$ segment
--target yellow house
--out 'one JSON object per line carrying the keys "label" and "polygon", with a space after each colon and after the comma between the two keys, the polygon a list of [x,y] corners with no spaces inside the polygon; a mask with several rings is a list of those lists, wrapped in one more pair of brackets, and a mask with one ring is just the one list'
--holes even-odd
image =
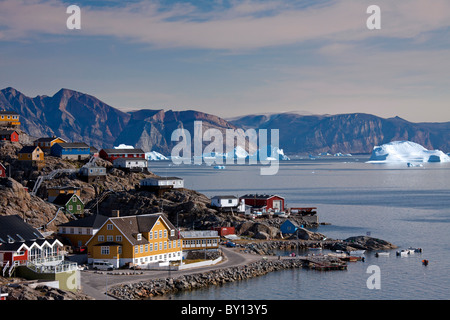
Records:
{"label": "yellow house", "polygon": [[19,115],[17,112],[13,111],[0,110],[0,126],[8,126],[16,127],[20,126]]}
{"label": "yellow house", "polygon": [[53,202],[60,194],[75,194],[79,197],[81,197],[81,188],[77,187],[67,186],[54,186],[52,187],[47,187],[47,192],[48,200],[49,202]]}
{"label": "yellow house", "polygon": [[45,138],[40,138],[38,139],[33,142],[34,146],[38,146],[39,147],[45,152],[50,153],[50,150],[53,145],[57,143],[64,143],[68,142],[63,139],[58,137],[43,137]]}
{"label": "yellow house", "polygon": [[44,161],[44,154],[42,150],[38,147],[36,146],[24,146],[18,153],[18,160],[21,161]]}
{"label": "yellow house", "polygon": [[151,265],[166,265],[171,261],[180,261],[182,258],[182,245],[178,232],[171,222],[161,213],[149,214],[133,216],[115,217],[110,217],[90,239],[86,243],[88,251],[88,263],[92,263],[95,260],[100,260],[112,263],[117,268],[127,265],[145,268]]}

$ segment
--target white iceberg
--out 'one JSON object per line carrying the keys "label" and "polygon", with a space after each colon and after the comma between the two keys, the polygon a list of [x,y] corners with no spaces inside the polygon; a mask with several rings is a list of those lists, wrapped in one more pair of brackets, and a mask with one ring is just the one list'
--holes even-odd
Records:
{"label": "white iceberg", "polygon": [[160,153],[159,153],[155,151],[150,151],[152,152],[146,152],[145,154],[145,158],[148,160],[152,161],[165,160],[169,160],[169,158]]}
{"label": "white iceberg", "polygon": [[269,145],[261,148],[254,154],[250,156],[250,158],[260,160],[270,160],[274,161],[279,160],[290,160],[290,158],[284,154],[284,150],[277,147]]}
{"label": "white iceberg", "polygon": [[403,162],[407,163],[422,162],[450,162],[450,157],[441,151],[439,150],[428,150],[419,144],[408,141],[394,141],[383,145],[374,147],[368,163],[396,163]]}
{"label": "white iceberg", "polygon": [[130,145],[121,144],[118,146],[114,146],[114,149],[134,149],[134,147]]}

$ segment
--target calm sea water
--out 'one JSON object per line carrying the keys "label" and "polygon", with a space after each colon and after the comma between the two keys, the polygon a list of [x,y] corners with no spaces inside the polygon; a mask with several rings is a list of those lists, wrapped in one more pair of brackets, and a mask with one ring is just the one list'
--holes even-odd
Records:
{"label": "calm sea water", "polygon": [[[161,175],[179,176],[185,179],[185,186],[211,196],[222,194],[242,195],[246,193],[264,193],[277,194],[285,197],[287,206],[317,206],[320,221],[332,224],[321,226],[316,230],[332,238],[344,239],[351,236],[365,235],[369,232],[372,237],[381,238],[400,247],[391,251],[390,257],[377,257],[367,252],[365,262],[349,263],[347,271],[320,272],[303,269],[274,272],[264,276],[221,286],[177,294],[171,299],[228,299],[287,300],[310,299],[318,300],[339,299],[375,300],[420,299],[446,300],[450,298],[450,164],[427,163],[420,167],[407,168],[406,164],[396,165],[366,164],[367,157],[355,157],[346,158],[302,159],[281,162],[278,174],[271,176],[260,176],[260,165],[226,165],[226,169],[220,170],[204,165],[200,166],[188,165],[174,166],[168,161],[150,163],[151,171]],[[370,275],[366,269],[371,265],[377,265],[380,269],[381,289],[368,289],[366,282]],[[421,247],[424,252],[406,257],[396,257],[396,250],[411,247]],[[421,264],[422,259],[430,260],[428,267]]]}

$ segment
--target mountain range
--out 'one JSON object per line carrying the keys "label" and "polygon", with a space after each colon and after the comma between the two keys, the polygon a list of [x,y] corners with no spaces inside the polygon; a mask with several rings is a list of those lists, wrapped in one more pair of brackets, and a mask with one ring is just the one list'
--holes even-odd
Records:
{"label": "mountain range", "polygon": [[[361,113],[330,115],[304,115],[296,113],[284,113],[265,115],[248,115],[227,120],[214,115],[192,110],[182,111],[144,109],[135,111],[124,112],[101,101],[94,96],[68,89],[61,89],[51,97],[44,95],[31,98],[13,88],[9,87],[0,91],[0,109],[15,111],[20,114],[21,129],[33,137],[59,136],[69,141],[83,141],[97,148],[110,148],[121,144],[132,145],[147,152],[156,151],[169,156],[172,149],[179,141],[171,141],[172,132],[176,129],[187,129],[194,137],[194,121],[202,121],[203,132],[210,128],[217,129],[224,134],[226,129],[278,129],[280,138],[279,144],[286,154],[300,154],[325,152],[336,153],[370,153],[374,146],[398,140],[407,140],[420,144],[428,149],[437,149],[450,153],[450,122],[438,123],[413,123],[400,118],[382,118],[374,115]],[[205,140],[204,146],[211,143]],[[238,132],[241,138],[246,136]]]}

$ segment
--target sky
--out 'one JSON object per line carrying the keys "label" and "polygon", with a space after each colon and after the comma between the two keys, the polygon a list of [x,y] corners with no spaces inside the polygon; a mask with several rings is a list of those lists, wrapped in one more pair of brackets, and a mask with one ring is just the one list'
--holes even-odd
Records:
{"label": "sky", "polygon": [[[312,114],[371,113],[385,118],[397,116],[413,122],[450,122],[450,0],[297,0],[148,0],[118,1],[0,0],[0,88],[13,87],[27,96],[53,95],[63,87],[89,94],[122,111],[145,109],[196,110],[228,118],[244,115],[289,112]],[[80,7],[80,29],[67,29],[67,21],[73,14],[65,12],[71,4]],[[369,30],[367,23],[373,13],[366,11],[371,4],[380,7],[380,29]]]}

